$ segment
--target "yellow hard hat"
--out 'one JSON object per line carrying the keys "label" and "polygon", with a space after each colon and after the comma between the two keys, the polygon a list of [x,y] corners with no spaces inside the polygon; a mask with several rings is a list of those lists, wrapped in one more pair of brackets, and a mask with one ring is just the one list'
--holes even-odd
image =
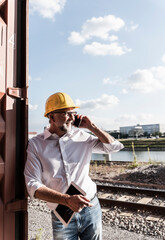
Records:
{"label": "yellow hard hat", "polygon": [[71,98],[68,94],[60,92],[58,92],[54,94],[49,97],[46,102],[45,107],[45,112],[44,116],[47,117],[50,112],[60,109],[69,108],[78,108],[80,107],[76,106]]}

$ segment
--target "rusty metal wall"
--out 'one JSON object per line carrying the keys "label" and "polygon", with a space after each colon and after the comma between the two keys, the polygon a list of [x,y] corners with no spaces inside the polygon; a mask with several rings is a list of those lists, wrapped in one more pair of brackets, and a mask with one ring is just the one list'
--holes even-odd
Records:
{"label": "rusty metal wall", "polygon": [[17,239],[24,240],[28,239],[27,222],[27,204],[23,173],[25,158],[26,147],[28,136],[28,116],[27,118],[28,110],[27,85],[28,83],[28,0],[0,0],[0,240],[12,240]]}

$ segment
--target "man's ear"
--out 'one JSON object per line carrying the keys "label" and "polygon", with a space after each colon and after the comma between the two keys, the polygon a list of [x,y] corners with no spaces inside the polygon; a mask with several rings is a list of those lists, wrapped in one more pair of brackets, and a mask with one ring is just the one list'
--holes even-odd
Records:
{"label": "man's ear", "polygon": [[51,122],[51,119],[55,122],[53,115],[54,114],[49,114],[49,118]]}

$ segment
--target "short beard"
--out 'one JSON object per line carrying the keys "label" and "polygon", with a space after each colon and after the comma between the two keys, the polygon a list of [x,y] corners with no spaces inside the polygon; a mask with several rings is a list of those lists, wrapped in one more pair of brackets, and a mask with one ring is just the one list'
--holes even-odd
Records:
{"label": "short beard", "polygon": [[60,130],[66,133],[71,131],[71,126],[69,126],[65,124],[64,125],[59,127]]}

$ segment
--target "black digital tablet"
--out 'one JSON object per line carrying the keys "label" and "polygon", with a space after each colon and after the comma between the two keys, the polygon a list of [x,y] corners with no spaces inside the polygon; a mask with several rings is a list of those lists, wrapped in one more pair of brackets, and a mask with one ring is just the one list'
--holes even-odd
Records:
{"label": "black digital tablet", "polygon": [[[60,204],[58,204],[58,205],[54,211],[54,212],[57,217],[64,225],[65,226],[67,226],[71,220],[74,214],[74,212],[68,207],[64,205]],[[73,182],[72,181],[69,187],[66,192],[66,194],[73,195],[86,195],[86,193],[77,185]]]}

